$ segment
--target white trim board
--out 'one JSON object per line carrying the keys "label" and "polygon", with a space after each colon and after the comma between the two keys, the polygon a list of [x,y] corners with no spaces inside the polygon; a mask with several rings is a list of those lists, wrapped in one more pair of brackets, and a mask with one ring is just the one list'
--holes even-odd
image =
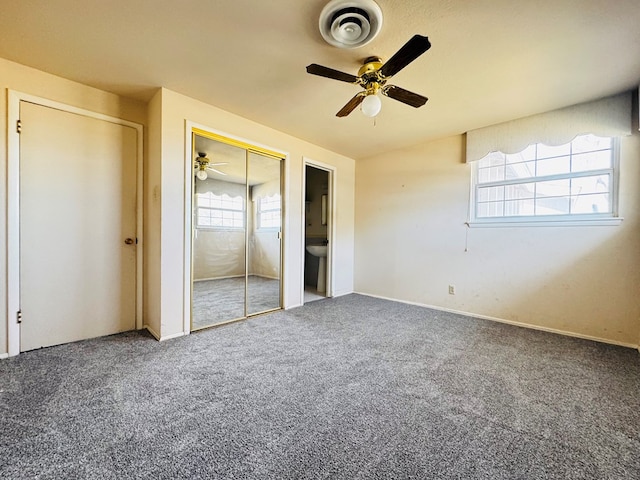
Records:
{"label": "white trim board", "polygon": [[164,341],[180,337],[187,335],[186,334],[182,332],[178,332],[178,333],[162,337],[151,327],[145,324],[143,328],[147,330],[156,340],[160,341]]}
{"label": "white trim board", "polygon": [[44,98],[8,89],[7,108],[8,115],[7,132],[7,286],[7,348],[9,356],[19,355],[20,351],[20,328],[15,319],[16,312],[20,311],[20,243],[19,239],[20,223],[19,185],[20,179],[20,135],[15,127],[20,117],[20,102],[23,101],[66,112],[133,128],[136,132],[137,139],[136,164],[136,236],[137,240],[136,261],[136,302],[135,321],[136,329],[142,329],[143,307],[143,261],[144,257],[143,222],[143,126],[140,124]]}
{"label": "white trim board", "polygon": [[572,332],[515,321],[489,316],[456,310],[438,306],[408,301],[387,297],[360,292],[353,292],[360,295],[406,304],[418,306],[445,312],[462,315],[473,318],[492,321],[524,328],[562,335],[565,336],[587,340],[624,347],[636,349],[640,352],[640,345],[633,344],[606,339]]}

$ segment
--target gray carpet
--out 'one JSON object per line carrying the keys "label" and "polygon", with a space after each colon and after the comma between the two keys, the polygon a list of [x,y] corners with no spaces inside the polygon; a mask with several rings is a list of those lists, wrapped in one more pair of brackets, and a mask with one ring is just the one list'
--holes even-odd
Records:
{"label": "gray carpet", "polygon": [[[223,322],[240,318],[245,316],[245,277],[237,277],[193,282],[192,330],[214,325]],[[279,280],[250,275],[247,281],[247,311],[249,315],[280,308],[280,284]]]}
{"label": "gray carpet", "polygon": [[640,479],[640,359],[637,351],[544,333],[351,294],[345,297],[317,301],[296,309],[276,312],[159,344],[144,333],[130,333],[39,350],[0,362],[0,478],[195,479],[199,478],[260,479],[420,479],[443,478],[476,479]]}

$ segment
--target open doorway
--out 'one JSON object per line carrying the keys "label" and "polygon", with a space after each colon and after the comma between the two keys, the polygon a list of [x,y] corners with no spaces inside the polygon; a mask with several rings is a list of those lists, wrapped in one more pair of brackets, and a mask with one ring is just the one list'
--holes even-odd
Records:
{"label": "open doorway", "polygon": [[305,161],[305,175],[304,184],[305,188],[304,229],[305,248],[304,255],[304,303],[310,302],[331,296],[331,266],[332,234],[332,192],[331,183],[333,171]]}

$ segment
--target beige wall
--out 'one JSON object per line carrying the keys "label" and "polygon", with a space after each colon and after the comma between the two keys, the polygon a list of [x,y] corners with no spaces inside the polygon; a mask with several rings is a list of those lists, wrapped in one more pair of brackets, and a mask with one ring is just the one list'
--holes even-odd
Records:
{"label": "beige wall", "polygon": [[[0,227],[3,240],[1,245],[5,245],[7,221],[6,216],[7,197],[6,184],[7,152],[6,137],[7,127],[7,93],[8,89],[41,97],[77,107],[135,122],[146,125],[146,105],[119,97],[113,94],[102,91],[2,59],[0,59],[0,84],[2,91],[0,98],[0,163]],[[0,291],[0,355],[7,353],[7,301],[5,283],[7,268],[6,248],[1,248],[0,253],[0,270],[3,279]]]}
{"label": "beige wall", "polygon": [[[640,134],[621,139],[620,215],[625,218],[620,226],[487,228],[466,229],[470,184],[470,166],[464,163],[464,136],[457,136],[371,158],[358,162],[356,180],[356,254],[355,291],[363,293],[496,318],[629,345],[637,345],[640,331],[640,304],[637,297],[640,274]],[[450,283],[456,287],[456,295],[447,294]]]}
{"label": "beige wall", "polygon": [[[162,222],[152,228],[159,230],[161,246],[160,261],[160,319],[152,319],[160,324],[160,337],[165,338],[183,333],[183,320],[184,303],[183,286],[184,248],[185,122],[190,121],[235,136],[288,153],[285,168],[286,190],[284,199],[285,207],[285,276],[284,302],[286,307],[300,305],[303,290],[302,265],[304,243],[302,222],[302,174],[303,156],[334,166],[338,169],[336,242],[335,249],[335,295],[353,292],[354,202],[355,162],[351,159],[316,146],[312,144],[166,89],[161,90],[161,150],[159,163],[149,166],[156,171],[161,171],[161,179],[155,176],[148,188],[161,190]],[[149,281],[158,282],[157,278]]]}

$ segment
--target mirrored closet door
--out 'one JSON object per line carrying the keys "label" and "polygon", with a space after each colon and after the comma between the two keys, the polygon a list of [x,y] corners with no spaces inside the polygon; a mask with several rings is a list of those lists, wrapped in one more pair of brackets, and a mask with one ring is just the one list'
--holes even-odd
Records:
{"label": "mirrored closet door", "polygon": [[249,316],[281,308],[282,190],[282,158],[261,149],[206,132],[194,131],[192,136],[194,169],[192,188],[192,302],[191,331],[245,318]]}

